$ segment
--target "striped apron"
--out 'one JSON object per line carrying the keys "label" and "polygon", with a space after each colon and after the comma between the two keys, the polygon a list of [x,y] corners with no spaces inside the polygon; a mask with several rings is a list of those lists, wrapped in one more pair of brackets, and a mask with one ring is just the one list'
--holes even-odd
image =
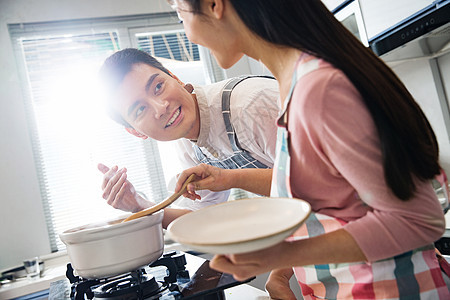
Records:
{"label": "striped apron", "polygon": [[[434,299],[450,299],[449,292],[443,278],[435,253],[434,246],[431,245],[413,250],[391,258],[369,263],[364,262],[335,264],[313,265],[293,268],[302,292],[304,299]],[[288,132],[285,126],[287,122],[287,108],[297,80],[306,74],[318,68],[319,60],[314,59],[299,65],[293,75],[291,89],[285,102],[282,114],[278,121],[279,125],[277,139],[276,158],[273,171],[271,197],[292,197],[290,185],[290,157],[288,149]],[[347,222],[336,218],[313,212],[307,220],[289,240],[296,240],[316,236],[337,230],[343,227]]]}
{"label": "striped apron", "polygon": [[224,86],[222,93],[222,114],[227,134],[233,153],[232,155],[223,159],[212,159],[210,158],[202,152],[201,148],[196,145],[193,146],[194,152],[196,157],[200,162],[224,169],[258,168],[264,169],[269,168],[265,164],[252,157],[250,153],[244,149],[241,148],[238,141],[237,136],[231,121],[230,102],[231,94],[234,87],[245,79],[253,77],[273,78],[274,77],[260,75],[262,76],[244,76],[233,78]]}

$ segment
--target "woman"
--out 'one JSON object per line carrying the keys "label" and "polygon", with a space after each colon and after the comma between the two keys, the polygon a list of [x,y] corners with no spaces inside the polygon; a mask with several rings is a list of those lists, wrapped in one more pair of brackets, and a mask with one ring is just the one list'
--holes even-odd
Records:
{"label": "woman", "polygon": [[274,196],[291,196],[309,201],[314,213],[292,239],[263,250],[245,254],[213,257],[212,267],[241,279],[273,270],[266,286],[272,298],[295,299],[287,284],[293,268],[305,299],[322,298],[393,299],[397,298],[448,299],[449,295],[441,274],[432,243],[442,235],[445,226],[442,210],[429,181],[440,173],[437,140],[424,114],[402,83],[386,65],[364,46],[333,17],[319,0],[274,0],[178,0],[171,3],[182,20],[189,39],[210,49],[222,67],[229,68],[245,54],[264,63],[277,79],[284,108],[278,121],[277,156],[273,172],[256,170],[217,170],[208,166],[200,166],[186,170],[180,176],[178,186],[193,172],[201,179],[187,187],[192,199],[196,198],[195,190],[206,189],[216,190],[238,187],[262,194]]}

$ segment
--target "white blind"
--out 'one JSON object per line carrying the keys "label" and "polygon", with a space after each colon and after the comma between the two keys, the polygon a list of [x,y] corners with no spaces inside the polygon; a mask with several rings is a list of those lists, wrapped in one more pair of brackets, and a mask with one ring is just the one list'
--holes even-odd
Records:
{"label": "white blind", "polygon": [[144,30],[135,34],[137,45],[139,49],[144,51],[157,58],[163,63],[165,67],[175,74],[183,81],[195,84],[202,85],[208,84],[220,81],[225,79],[225,72],[218,64],[215,59],[210,53],[208,49],[192,43],[188,39],[183,30],[176,30],[157,32],[148,32]]}
{"label": "white blind", "polygon": [[68,228],[96,221],[105,220],[125,213],[108,206],[101,196],[101,187],[102,175],[97,169],[97,163],[101,162],[111,166],[116,165],[128,168],[128,177],[137,190],[145,194],[148,199],[158,202],[167,197],[167,189],[157,143],[152,140],[143,141],[127,133],[122,127],[108,118],[100,100],[97,79],[98,69],[106,58],[120,48],[118,35],[115,29],[116,25],[109,30],[96,30],[94,24],[92,30],[79,30],[72,24],[67,24],[67,30],[60,24],[42,24],[43,31],[37,30],[37,24],[10,26],[10,32],[14,42],[18,65],[22,72],[22,80],[30,132],[50,240],[52,252],[66,248],[57,235]]}
{"label": "white blind", "polygon": [[142,141],[130,135],[107,117],[99,97],[97,79],[98,70],[104,59],[118,49],[118,41],[116,32],[106,32],[90,34],[71,34],[44,36],[34,38],[18,39],[22,52],[22,57],[26,68],[29,96],[27,103],[35,157],[52,249],[54,251],[65,248],[57,235],[68,228],[112,217],[124,213],[109,207],[101,197],[101,186],[102,175],[96,168],[97,163],[102,162],[110,166],[116,164],[129,170],[129,178],[136,188],[155,201],[159,201],[167,195],[157,147],[154,141]]}
{"label": "white blind", "polygon": [[[172,143],[158,143],[149,139],[144,141],[129,134],[119,125],[108,118],[100,100],[97,79],[98,69],[106,58],[117,50],[135,45],[160,59],[163,65],[186,82],[201,84],[223,79],[220,75],[223,70],[214,71],[209,69],[201,48],[189,42],[173,14],[158,14],[109,19],[97,19],[27,24],[13,24],[8,26],[15,50],[23,87],[30,132],[52,251],[66,249],[58,235],[64,230],[95,221],[105,220],[125,213],[108,206],[101,196],[102,174],[96,169],[99,162],[112,166],[127,167],[129,181],[150,200],[158,202],[167,196],[166,182],[180,170]],[[178,30],[161,32],[160,28],[178,26]],[[139,31],[140,26],[146,30]]]}

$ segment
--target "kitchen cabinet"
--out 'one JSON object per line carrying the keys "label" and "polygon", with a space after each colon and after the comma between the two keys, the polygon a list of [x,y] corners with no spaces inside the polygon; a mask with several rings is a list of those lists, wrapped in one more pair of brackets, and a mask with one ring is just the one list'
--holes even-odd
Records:
{"label": "kitchen cabinet", "polygon": [[366,29],[367,36],[369,41],[376,36],[381,33],[424,8],[425,7],[430,5],[436,1],[430,0],[386,0],[359,0]]}
{"label": "kitchen cabinet", "polygon": [[322,1],[329,10],[333,12],[335,9],[347,2],[349,2],[349,0],[322,0]]}
{"label": "kitchen cabinet", "polygon": [[352,1],[343,1],[347,3],[334,14],[337,20],[338,20],[354,35],[367,47],[368,45],[368,41],[366,31],[360,6],[359,1],[356,0]]}

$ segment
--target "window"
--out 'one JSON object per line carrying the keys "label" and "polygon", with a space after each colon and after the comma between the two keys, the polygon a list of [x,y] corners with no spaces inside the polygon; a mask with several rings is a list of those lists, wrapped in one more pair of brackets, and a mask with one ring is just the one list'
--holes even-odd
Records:
{"label": "window", "polygon": [[[125,132],[122,127],[109,119],[98,98],[96,79],[98,70],[104,59],[118,49],[134,46],[161,58],[163,64],[176,74],[184,68],[194,69],[198,83],[217,81],[210,76],[202,62],[205,50],[189,43],[172,13],[121,18],[112,20],[79,20],[71,22],[56,22],[41,24],[13,24],[8,27],[14,43],[17,61],[21,74],[36,165],[51,243],[52,252],[66,248],[57,235],[68,228],[113,217],[124,213],[109,207],[101,197],[101,183],[102,175],[97,169],[97,163],[101,162],[109,166],[127,167],[129,178],[137,190],[145,194],[148,199],[158,202],[167,196],[166,182],[172,171],[163,172],[163,167],[158,144],[150,139],[143,141]],[[175,31],[160,31],[161,26],[177,26]]]}

